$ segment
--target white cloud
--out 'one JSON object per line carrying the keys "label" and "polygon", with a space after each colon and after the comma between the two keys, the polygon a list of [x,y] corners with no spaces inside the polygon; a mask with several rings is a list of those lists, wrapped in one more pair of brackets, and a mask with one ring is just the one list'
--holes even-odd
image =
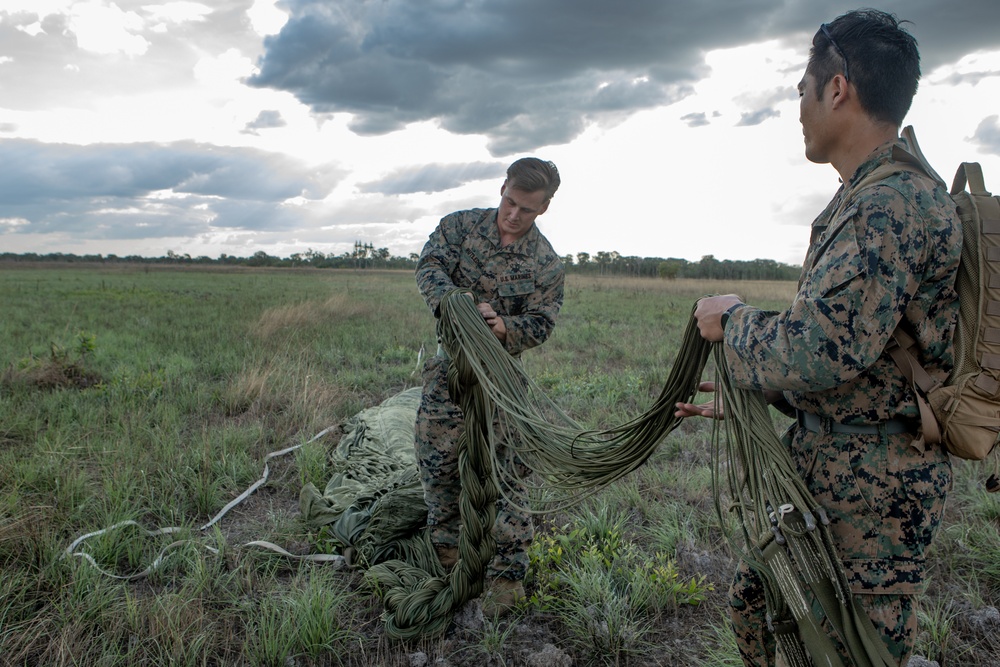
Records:
{"label": "white cloud", "polygon": [[217,95],[227,92],[219,88],[245,88],[239,83],[242,79],[251,74],[254,66],[250,58],[234,48],[230,48],[218,56],[205,57],[199,60],[193,70],[195,79]]}
{"label": "white cloud", "polygon": [[178,1],[161,4],[144,5],[142,9],[154,21],[177,23],[188,21],[204,21],[206,16],[212,13],[212,8],[202,3]]}
{"label": "white cloud", "polygon": [[287,14],[278,9],[275,5],[275,0],[255,0],[253,5],[247,12],[253,28],[259,35],[263,36],[277,34],[288,20]]}
{"label": "white cloud", "polygon": [[123,53],[127,55],[136,56],[144,54],[149,46],[149,42],[138,33],[144,26],[143,20],[136,12],[124,11],[115,3],[88,2],[73,5],[70,16],[70,28],[76,35],[80,48],[100,54]]}
{"label": "white cloud", "polygon": [[6,228],[10,231],[20,227],[27,227],[31,222],[22,218],[0,218],[0,228]]}
{"label": "white cloud", "polygon": [[[418,251],[440,216],[459,208],[496,205],[503,167],[516,156],[533,153],[558,163],[564,183],[540,225],[561,254],[615,250],[625,255],[800,261],[808,238],[807,225],[838,187],[834,169],[805,161],[794,89],[804,66],[809,36],[827,11],[803,0],[759,0],[751,11],[743,0],[712,0],[689,4],[636,0],[634,14],[597,0],[509,1],[508,8],[529,8],[538,22],[517,35],[501,30],[512,19],[492,3],[474,3],[458,14],[449,0],[413,4],[399,0],[229,0],[225,3],[134,0],[0,0],[0,151],[24,140],[45,151],[44,163],[66,177],[39,188],[29,210],[11,207],[18,193],[1,184],[22,183],[24,160],[0,163],[1,246],[9,250],[163,255],[168,249],[193,255],[291,254],[307,247],[339,253],[359,238],[400,255]],[[928,156],[947,179],[962,159],[980,159],[990,181],[1000,178],[995,100],[1000,98],[1000,41],[963,14],[941,15],[894,0],[885,1],[904,18],[913,18],[928,69],[910,116]],[[157,166],[199,163],[214,156],[226,162],[202,177],[202,191],[178,176],[160,183]],[[270,68],[272,87],[250,87],[245,82],[260,64]],[[975,2],[982,16],[1000,15],[1000,4]],[[238,188],[239,181],[250,182],[262,203]]]}
{"label": "white cloud", "polygon": [[29,25],[23,26],[18,26],[18,30],[33,37],[34,37],[43,32],[40,22],[36,22]]}

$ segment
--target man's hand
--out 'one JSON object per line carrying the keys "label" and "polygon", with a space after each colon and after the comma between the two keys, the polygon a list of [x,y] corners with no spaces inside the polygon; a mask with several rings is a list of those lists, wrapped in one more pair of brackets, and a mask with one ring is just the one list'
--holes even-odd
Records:
{"label": "man's hand", "polygon": [[501,343],[505,342],[506,336],[506,327],[503,318],[498,315],[490,304],[486,302],[482,302],[477,305],[479,311],[490,328]]}
{"label": "man's hand", "polygon": [[742,299],[734,294],[701,298],[697,303],[694,313],[701,336],[705,339],[712,342],[722,341],[724,332],[721,319],[722,315],[733,305],[743,303]]}
{"label": "man's hand", "polygon": [[[682,418],[694,416],[722,419],[724,418],[724,411],[721,403],[716,407],[714,400],[701,404],[683,403],[679,402],[675,404],[676,409],[674,415],[675,417]],[[714,382],[701,382],[698,387],[699,392],[710,393],[715,391],[715,386]]]}

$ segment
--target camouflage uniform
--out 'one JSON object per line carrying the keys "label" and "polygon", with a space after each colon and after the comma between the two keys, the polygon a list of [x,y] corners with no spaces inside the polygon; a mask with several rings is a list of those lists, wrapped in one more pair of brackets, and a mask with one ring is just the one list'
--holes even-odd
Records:
{"label": "camouflage uniform", "polygon": [[[496,209],[474,209],[447,215],[428,239],[418,262],[416,272],[417,286],[435,317],[439,317],[439,304],[446,293],[457,287],[472,289],[478,303],[487,301],[504,321],[506,328],[505,349],[514,356],[545,341],[552,331],[563,300],[564,273],[562,263],[547,240],[534,225],[523,237],[501,248]],[[458,497],[461,490],[455,446],[464,426],[461,410],[449,397],[446,375],[449,360],[440,354],[427,360],[423,373],[423,395],[417,415],[415,445],[433,543],[456,547],[459,533]],[[500,500],[494,532],[499,553],[491,565],[489,575],[523,580],[528,562],[526,550],[534,535],[531,516],[515,511]],[[498,437],[496,446],[506,449]],[[501,450],[501,461],[509,453]]]}
{"label": "camouflage uniform", "polygon": [[[951,480],[950,459],[940,446],[922,452],[912,445],[918,410],[911,390],[885,349],[902,318],[919,343],[921,362],[934,377],[944,380],[953,364],[951,340],[959,306],[954,286],[961,246],[961,232],[955,208],[945,190],[924,177],[899,172],[852,195],[844,185],[812,226],[811,239],[797,294],[788,310],[777,314],[741,304],[730,309],[724,335],[726,358],[736,383],[753,388],[780,390],[791,408],[821,417],[818,433],[798,421],[784,436],[795,464],[817,502],[826,509],[850,584],[882,633],[891,653],[902,661],[912,649],[916,625],[911,596],[920,591],[925,554],[940,519]],[[774,641],[767,630],[762,585],[756,572],[741,565],[731,590],[732,619],[746,665],[773,665]],[[877,425],[888,420],[914,420],[909,432],[833,433],[832,424]],[[891,142],[874,151],[850,179],[853,185],[891,158]]]}

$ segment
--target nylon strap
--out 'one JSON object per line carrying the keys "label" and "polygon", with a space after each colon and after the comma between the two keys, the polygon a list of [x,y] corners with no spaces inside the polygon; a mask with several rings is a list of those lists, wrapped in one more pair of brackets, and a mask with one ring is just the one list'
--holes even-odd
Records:
{"label": "nylon strap", "polygon": [[[822,568],[823,552],[827,550],[819,531],[814,529],[810,530],[799,511],[784,513],[780,522],[781,533],[785,539],[783,549],[790,553],[798,567],[793,569],[820,604],[829,623],[855,660],[857,667],[870,667],[876,665],[893,665],[894,661],[888,650],[867,614],[861,607],[855,596],[849,594],[845,600],[837,592],[829,573]],[[829,639],[816,624],[814,615],[810,613],[803,638],[808,648],[810,642],[815,642],[822,660],[817,660],[818,655],[811,650],[815,664],[838,664],[828,660],[825,645]],[[818,640],[812,634],[819,634],[826,641]],[[845,589],[847,582],[841,582]]]}
{"label": "nylon strap", "polygon": [[990,197],[991,193],[985,189],[985,181],[981,165],[974,162],[963,162],[959,167],[954,178],[950,194],[955,195],[965,190],[966,185],[968,182],[970,194],[981,196]]}
{"label": "nylon strap", "polygon": [[[798,641],[803,645],[815,664],[833,667],[845,667],[830,637],[822,630],[817,619],[810,611],[807,600],[802,599],[800,603],[789,605],[799,634]],[[786,600],[802,595],[800,591],[789,586],[795,575],[796,567],[789,557],[787,550],[771,537],[763,549],[764,559],[775,573],[781,573],[777,578],[779,585],[783,583],[782,590]],[[786,641],[792,640],[790,636]]]}
{"label": "nylon strap", "polygon": [[[912,153],[907,153],[902,160],[916,166],[922,172],[938,183],[943,187],[946,187],[946,183],[938,173],[933,169],[921,150],[912,126],[907,126],[902,130],[901,135],[906,141]],[[983,181],[981,169],[979,170],[979,183]],[[894,157],[896,156],[896,152],[894,148]],[[976,177],[973,173],[971,178]]]}
{"label": "nylon strap", "polygon": [[1000,389],[1000,381],[990,377],[984,373],[978,375],[974,385],[988,395],[996,395]]}
{"label": "nylon strap", "polygon": [[926,396],[942,384],[930,376],[908,349],[917,343],[901,327],[897,328],[887,349],[901,372],[911,385],[919,411],[921,424],[921,434],[913,441],[912,446],[922,453],[927,445],[935,445],[941,442],[940,427]]}
{"label": "nylon strap", "polygon": [[[178,526],[147,530],[136,521],[126,520],[103,529],[85,534],[73,541],[62,554],[60,558],[75,557],[83,559],[105,576],[127,581],[134,581],[148,576],[159,568],[167,556],[176,548],[188,544],[194,544],[213,554],[219,554],[218,549],[200,543],[193,539],[178,540],[164,547],[150,565],[142,571],[126,575],[119,575],[102,569],[89,553],[76,551],[77,547],[90,538],[128,527],[136,527],[148,537],[155,537],[183,532],[186,528]],[[273,458],[286,455],[317,440],[335,428],[331,426],[316,434],[308,441],[269,453],[264,457],[264,468],[261,478],[225,506],[205,524],[196,530],[202,533],[219,521],[231,510],[244,501],[262,485],[266,482],[269,476],[268,462]],[[344,560],[342,556],[323,554],[293,557],[300,559],[343,564]],[[291,554],[268,542],[262,541],[247,542],[244,546],[255,546],[267,548],[287,556]]]}

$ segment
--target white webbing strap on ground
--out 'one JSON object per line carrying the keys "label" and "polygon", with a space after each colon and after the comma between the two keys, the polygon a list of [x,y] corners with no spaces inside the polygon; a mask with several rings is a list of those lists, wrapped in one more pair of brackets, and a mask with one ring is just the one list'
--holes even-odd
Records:
{"label": "white webbing strap on ground", "polygon": [[[75,551],[76,547],[87,539],[130,526],[135,526],[145,533],[147,537],[153,537],[175,533],[181,531],[181,527],[173,527],[163,528],[151,531],[144,529],[138,522],[131,520],[126,520],[113,525],[107,528],[89,533],[79,537],[64,552],[63,557],[72,556],[83,558],[101,573],[112,578],[123,580],[136,580],[147,576],[158,568],[169,552],[178,546],[192,542],[192,540],[181,540],[173,542],[162,549],[149,567],[140,572],[129,575],[119,575],[103,570],[89,553]],[[207,550],[217,554],[219,550],[205,545],[200,545]]]}
{"label": "white webbing strap on ground", "polygon": [[[176,541],[163,548],[151,564],[140,572],[127,575],[120,575],[109,572],[100,567],[90,554],[76,551],[77,547],[88,539],[131,526],[139,528],[148,537],[175,534],[186,529],[182,527],[167,527],[154,530],[147,530],[134,520],[125,520],[104,529],[88,533],[77,538],[67,548],[62,557],[81,557],[104,575],[117,579],[130,581],[146,577],[158,568],[169,553],[179,546],[192,543],[214,554],[219,554],[218,549],[201,543],[194,539],[185,539]],[[335,428],[331,426],[318,433],[308,441],[269,453],[265,456],[262,476],[242,493],[230,502],[206,523],[197,529],[201,533],[214,525],[230,511],[244,501],[268,480],[270,473],[268,463],[271,459],[289,454],[319,439]],[[345,562],[344,556],[332,554],[317,554],[295,555],[268,541],[251,541],[242,546],[247,547],[259,547],[268,549],[289,558],[317,562],[329,562],[341,565]]]}

